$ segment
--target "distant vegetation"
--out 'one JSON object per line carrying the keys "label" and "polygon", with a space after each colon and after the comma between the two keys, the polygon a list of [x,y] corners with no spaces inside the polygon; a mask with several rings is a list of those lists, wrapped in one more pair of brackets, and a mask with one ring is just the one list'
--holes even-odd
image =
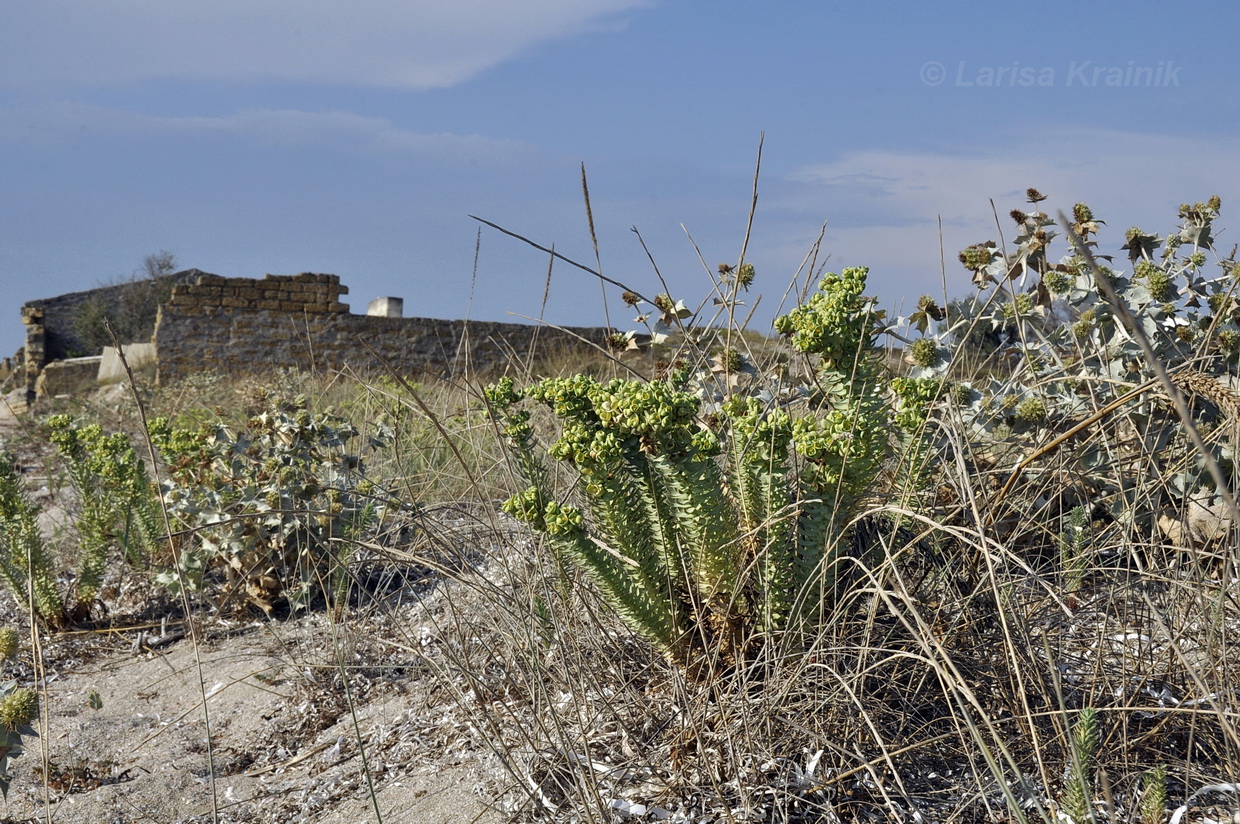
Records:
{"label": "distant vegetation", "polygon": [[173,285],[166,277],[176,271],[177,265],[173,254],[165,250],[145,257],[142,268],[128,277],[111,281],[106,286],[125,285],[118,296],[93,296],[80,307],[74,319],[74,331],[88,353],[96,354],[104,348],[114,345],[107,328],[109,324],[121,343],[141,342],[149,339],[153,332],[159,306],[171,296]]}

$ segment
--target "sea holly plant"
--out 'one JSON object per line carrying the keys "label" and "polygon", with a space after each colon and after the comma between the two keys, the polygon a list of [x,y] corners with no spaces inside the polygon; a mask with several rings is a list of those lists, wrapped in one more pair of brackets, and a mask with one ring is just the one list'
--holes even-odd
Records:
{"label": "sea holly plant", "polygon": [[[1240,269],[1233,250],[1223,255],[1215,248],[1214,225],[1222,205],[1218,197],[1180,206],[1178,226],[1163,236],[1134,226],[1107,243],[1101,239],[1107,225],[1085,203],[1074,204],[1063,226],[1042,206],[1045,196],[1031,188],[1028,209],[1010,212],[1017,229],[1014,248],[1006,256],[993,240],[968,247],[958,256],[980,290],[974,299],[955,302],[935,339],[959,357],[966,349],[975,357],[980,341],[988,342],[986,356],[967,378],[975,396],[969,404],[952,403],[953,390],[943,393],[934,404],[939,411],[957,413],[991,458],[1013,463],[1040,443],[1105,409],[1094,428],[1103,436],[1082,439],[1071,452],[1072,470],[1090,499],[1067,504],[1106,502],[1114,518],[1130,526],[1148,525],[1161,507],[1180,511],[1194,501],[1210,509],[1219,491],[1207,471],[1207,458],[1192,447],[1137,335],[1147,338],[1156,359],[1193,404],[1194,424],[1204,432],[1229,433],[1240,413],[1240,399],[1230,381],[1240,361]],[[1133,500],[1127,491],[1143,487],[1138,475],[1154,456],[1167,477],[1158,496]],[[1235,438],[1213,437],[1213,457],[1229,477],[1234,461]],[[1110,302],[1098,284],[1099,277],[1116,292],[1119,304]],[[1092,253],[1100,268],[1093,269],[1078,251],[1077,242]],[[1132,317],[1136,330],[1122,321],[1121,313]],[[965,365],[953,362],[948,373]]]}
{"label": "sea holly plant", "polygon": [[[853,269],[827,276],[806,304],[777,321],[777,329],[816,366],[811,380],[801,385],[770,386],[717,399],[693,388],[709,384],[712,375],[695,376],[690,365],[655,379],[599,381],[586,376],[546,379],[520,390],[510,378],[488,387],[487,398],[527,487],[506,502],[503,509],[543,533],[561,561],[583,569],[622,619],[694,677],[741,662],[758,645],[779,634],[808,632],[832,611],[859,563],[875,560],[855,557],[842,532],[887,454],[890,402],[876,354],[877,323],[871,300],[863,297],[867,270]],[[545,446],[534,436],[530,403],[547,406],[559,423],[559,437]],[[571,493],[556,484],[548,460],[563,463],[576,482]]]}
{"label": "sea holly plant", "polygon": [[[222,424],[205,425],[195,430],[174,429],[164,418],[151,422],[152,437],[168,465],[169,478],[162,491],[171,516],[195,536],[181,553],[174,568],[160,575],[158,581],[173,588],[201,589],[208,581],[222,588],[221,607],[238,596],[268,614],[305,608],[316,595],[323,595],[339,608],[347,585],[348,565],[358,539],[365,537],[380,513],[375,484],[366,475],[362,453],[349,445],[360,434],[354,426],[329,412],[311,413],[304,395],[287,401],[268,396],[266,409],[250,418],[245,428],[235,430]],[[387,442],[376,436],[367,445],[372,449],[383,448]]]}

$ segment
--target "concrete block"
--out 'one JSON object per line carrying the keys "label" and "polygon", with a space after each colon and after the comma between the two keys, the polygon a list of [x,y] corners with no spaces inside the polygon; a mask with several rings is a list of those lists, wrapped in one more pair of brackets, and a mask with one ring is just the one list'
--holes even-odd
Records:
{"label": "concrete block", "polygon": [[381,297],[373,300],[368,304],[367,315],[369,316],[399,318],[403,317],[403,298],[397,297]]}
{"label": "concrete block", "polygon": [[35,386],[36,395],[43,398],[64,395],[79,394],[90,389],[95,385],[101,357],[97,356],[59,360],[48,364],[40,373]]}
{"label": "concrete block", "polygon": [[[99,361],[96,379],[99,384],[111,384],[126,379],[126,374],[116,347],[105,347]],[[131,343],[122,346],[126,362],[135,373],[152,368],[156,361],[156,349],[153,343]]]}

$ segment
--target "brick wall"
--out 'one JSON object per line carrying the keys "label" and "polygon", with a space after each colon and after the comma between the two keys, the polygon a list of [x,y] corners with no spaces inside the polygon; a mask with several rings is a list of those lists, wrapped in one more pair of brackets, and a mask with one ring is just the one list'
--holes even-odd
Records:
{"label": "brick wall", "polygon": [[[351,314],[339,298],[348,291],[334,275],[304,274],[293,276],[268,276],[261,280],[202,275],[192,284],[177,285],[169,302],[162,306],[154,335],[159,382],[165,385],[189,375],[210,370],[223,374],[254,374],[277,367],[293,367],[305,370],[353,370],[361,373],[381,371],[384,360],[403,372],[415,374],[426,369],[438,375],[468,365],[475,372],[501,370],[513,354],[524,358],[533,344],[541,357],[563,352],[584,351],[587,346],[570,334],[535,325],[414,318],[394,318]],[[601,343],[608,331],[597,327],[570,330],[588,340]]]}
{"label": "brick wall", "polygon": [[188,313],[198,309],[212,309],[216,308],[260,310],[302,314],[348,313],[349,305],[339,302],[340,296],[348,293],[348,287],[340,284],[338,275],[304,273],[292,276],[268,275],[264,279],[228,278],[207,274],[200,274],[194,282],[176,286],[167,305]]}

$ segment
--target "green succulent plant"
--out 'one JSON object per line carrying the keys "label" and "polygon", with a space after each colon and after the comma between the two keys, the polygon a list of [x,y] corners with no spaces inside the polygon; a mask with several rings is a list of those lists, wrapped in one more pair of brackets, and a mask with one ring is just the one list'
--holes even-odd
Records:
{"label": "green succulent plant", "polygon": [[[584,568],[619,615],[667,656],[693,674],[741,660],[751,648],[778,633],[809,631],[830,610],[848,576],[841,533],[860,494],[871,484],[888,450],[890,401],[876,358],[876,321],[870,300],[863,297],[867,270],[853,269],[827,276],[807,303],[775,323],[796,349],[817,359],[816,389],[798,412],[748,394],[734,394],[704,416],[702,396],[678,387],[696,383],[687,372],[662,380],[595,380],[586,376],[546,379],[519,391],[509,378],[487,388],[486,396],[528,487],[508,500],[504,510],[546,535],[561,561]],[[559,436],[543,450],[529,424],[528,401],[547,406],[560,422]],[[553,484],[543,456],[566,464],[579,481],[572,505]]]}

